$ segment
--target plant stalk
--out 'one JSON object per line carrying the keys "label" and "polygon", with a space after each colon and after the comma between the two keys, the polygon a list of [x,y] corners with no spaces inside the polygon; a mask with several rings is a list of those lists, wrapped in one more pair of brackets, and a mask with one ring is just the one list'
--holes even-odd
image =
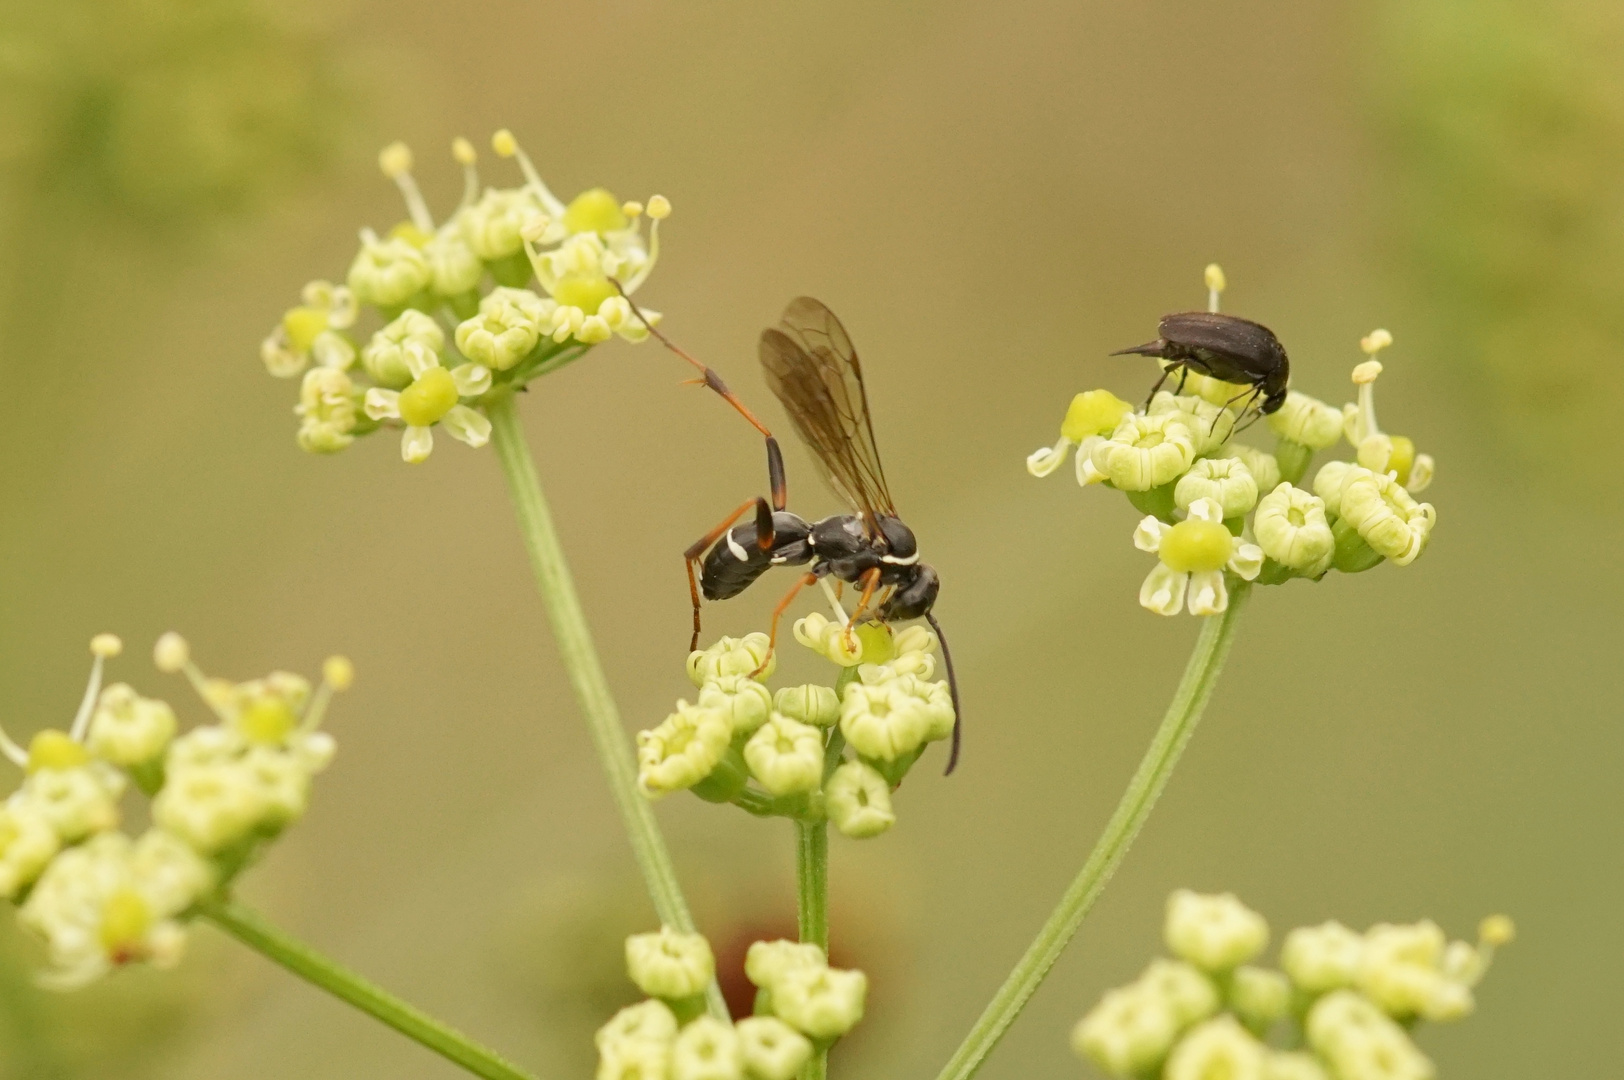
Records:
{"label": "plant stalk", "polygon": [[[485,408],[492,425],[493,443],[506,479],[535,576],[568,675],[587,724],[661,925],[690,934],[696,929],[650,804],[637,789],[633,748],[612,697],[529,451],[513,394],[496,395]],[[708,1009],[718,1019],[728,1020],[727,1006],[714,980],[706,993]]]}
{"label": "plant stalk", "polygon": [[[796,821],[797,857],[797,878],[799,938],[801,942],[816,944],[828,954],[828,827],[826,819],[812,823]],[[828,1044],[818,1040],[812,1057],[802,1069],[801,1080],[826,1080]]]}
{"label": "plant stalk", "polygon": [[1232,641],[1235,626],[1251,592],[1252,584],[1230,577],[1228,608],[1222,615],[1206,618],[1193,652],[1163,720],[1113,814],[1086,861],[1047,921],[939,1075],[938,1080],[967,1080],[976,1073],[1055,964],[1121,862],[1166,785],[1209,700]]}
{"label": "plant stalk", "polygon": [[484,1080],[536,1080],[534,1075],[521,1069],[452,1028],[426,1014],[276,928],[254,912],[228,899],[213,898],[199,903],[197,913],[234,938],[308,982],[328,992]]}

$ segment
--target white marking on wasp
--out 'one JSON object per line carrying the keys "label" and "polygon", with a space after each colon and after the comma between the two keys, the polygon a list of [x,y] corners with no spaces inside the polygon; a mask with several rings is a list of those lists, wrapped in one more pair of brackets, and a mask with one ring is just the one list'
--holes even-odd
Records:
{"label": "white marking on wasp", "polygon": [[728,548],[735,558],[742,562],[748,562],[749,556],[745,548],[734,538],[732,529],[726,533],[726,541]]}
{"label": "white marking on wasp", "polygon": [[911,556],[904,558],[888,555],[882,556],[880,562],[893,565],[907,566],[916,564],[920,558],[920,553],[917,552]]}

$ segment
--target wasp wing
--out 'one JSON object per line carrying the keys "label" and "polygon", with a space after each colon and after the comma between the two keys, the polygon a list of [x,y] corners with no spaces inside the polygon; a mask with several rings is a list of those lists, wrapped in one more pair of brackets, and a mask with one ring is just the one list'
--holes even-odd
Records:
{"label": "wasp wing", "polygon": [[1254,379],[1260,379],[1286,367],[1288,363],[1285,350],[1273,332],[1260,324],[1234,316],[1203,312],[1188,312],[1166,315],[1160,320],[1158,332],[1163,339],[1221,354],[1235,365],[1235,374]]}
{"label": "wasp wing", "polygon": [[861,513],[872,535],[877,535],[876,514],[895,515],[875,441],[859,359],[848,335],[836,316],[822,303],[810,297],[798,297],[787,306],[778,326],[762,331],[758,351],[769,385],[782,403],[801,436],[816,455],[832,488],[851,508]]}

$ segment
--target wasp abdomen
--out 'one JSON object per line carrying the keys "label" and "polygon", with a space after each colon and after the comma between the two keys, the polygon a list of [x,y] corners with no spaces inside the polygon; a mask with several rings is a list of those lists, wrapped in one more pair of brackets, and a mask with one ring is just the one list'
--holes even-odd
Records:
{"label": "wasp abdomen", "polygon": [[774,534],[770,548],[761,548],[756,522],[752,520],[732,527],[708,552],[702,565],[700,587],[705,598],[711,600],[728,599],[741,593],[771,567],[779,565],[800,565],[812,560],[812,551],[807,541],[811,530],[806,520],[786,511],[778,511],[773,514]]}

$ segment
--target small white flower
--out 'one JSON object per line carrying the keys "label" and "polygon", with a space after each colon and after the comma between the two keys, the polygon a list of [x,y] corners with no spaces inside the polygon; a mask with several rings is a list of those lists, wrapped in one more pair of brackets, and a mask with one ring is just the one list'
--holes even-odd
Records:
{"label": "small white flower", "polygon": [[625,942],[625,955],[628,973],[633,982],[648,996],[671,1000],[686,999],[703,993],[714,975],[714,958],[708,943],[702,935],[681,933],[667,927],[659,931],[629,936]]}
{"label": "small white flower", "polygon": [[91,719],[86,746],[95,755],[116,765],[134,767],[153,760],[163,754],[176,732],[177,721],[173,709],[164,701],[141,697],[128,684],[118,683],[103,689]]}
{"label": "small white flower", "polygon": [[1290,391],[1282,407],[1268,417],[1269,427],[1280,437],[1317,451],[1332,447],[1343,435],[1343,416],[1340,410],[1303,393]]}
{"label": "small white flower", "polygon": [[705,683],[701,688],[697,704],[703,708],[714,709],[726,716],[735,735],[747,735],[756,731],[766,722],[773,711],[774,695],[761,683],[744,674],[722,675]]}
{"label": "small white flower", "polygon": [[1231,1016],[1221,1016],[1203,1023],[1189,1032],[1172,1051],[1163,1074],[1165,1080],[1262,1080],[1266,1048]]}
{"label": "small white flower", "polygon": [[[1397,565],[1404,566],[1414,561],[1424,549],[1436,522],[1436,511],[1430,503],[1418,503],[1392,475],[1378,473],[1353,465],[1342,474],[1338,494],[1337,514],[1352,525],[1371,548]],[[1316,476],[1316,493],[1321,489]],[[1331,501],[1322,494],[1328,508]]]}
{"label": "small white flower", "polygon": [[847,1033],[863,1017],[868,979],[861,971],[807,967],[792,968],[782,973],[771,985],[773,1011],[779,1018],[813,1039],[831,1039]]}
{"label": "small white flower", "polygon": [[809,793],[817,789],[821,782],[824,763],[823,730],[775,713],[752,735],[742,750],[751,773],[771,795],[780,796]]}
{"label": "small white flower", "polygon": [[425,350],[438,358],[445,348],[445,334],[433,316],[409,308],[375,333],[361,352],[361,363],[366,372],[383,387],[399,389],[409,385],[415,377],[408,359],[408,350]]}
{"label": "small white flower", "polygon": [[1161,1063],[1171,1049],[1182,1028],[1179,1018],[1165,1000],[1136,983],[1108,991],[1101,1000],[1073,1029],[1070,1042],[1075,1053],[1092,1061],[1112,1076],[1127,1078],[1142,1075]]}
{"label": "small white flower", "polygon": [[490,371],[481,365],[468,363],[449,370],[441,366],[438,355],[410,342],[403,350],[412,379],[412,383],[399,391],[375,387],[367,391],[365,405],[366,415],[375,420],[397,420],[406,424],[402,439],[402,457],[407,463],[416,464],[428,459],[433,447],[432,427],[443,422],[447,432],[460,441],[477,448],[489,442],[492,424],[483,414],[458,402],[462,398],[479,397],[491,388]]}
{"label": "small white flower", "polygon": [[326,366],[313,368],[306,373],[300,387],[300,402],[293,411],[302,420],[296,437],[300,448],[313,453],[335,453],[346,448],[353,442],[358,416],[358,401],[353,381],[345,371]]}
{"label": "small white flower", "polygon": [[1291,983],[1286,977],[1278,972],[1251,966],[1241,966],[1234,971],[1228,995],[1231,1008],[1252,1030],[1263,1031],[1286,1014],[1291,1004]]}
{"label": "small white flower", "polygon": [[894,680],[875,687],[858,681],[847,685],[843,698],[840,726],[849,744],[860,754],[867,758],[892,762],[912,754],[926,742],[938,728],[934,712],[929,702],[896,685]]}
{"label": "small white flower", "polygon": [[672,1080],[670,1069],[671,1045],[637,1040],[627,1040],[601,1048],[599,1064],[595,1074],[596,1080]]}
{"label": "small white flower", "polygon": [[484,273],[483,263],[467,242],[461,220],[455,219],[439,230],[423,249],[423,254],[429,266],[433,291],[441,296],[452,297],[471,292],[476,289]]}
{"label": "small white flower", "polygon": [[1174,394],[1164,390],[1154,396],[1147,411],[1151,415],[1166,413],[1182,413],[1186,420],[1197,456],[1208,454],[1223,446],[1233,433],[1238,420],[1237,414],[1225,405],[1234,395],[1233,389],[1224,392],[1221,401],[1212,402],[1194,394]]}
{"label": "small white flower", "polygon": [[732,728],[727,717],[716,709],[693,706],[679,700],[676,711],[654,729],[640,732],[637,738],[640,789],[651,799],[693,786],[705,778],[718,766],[732,739]]}
{"label": "small white flower", "polygon": [[812,1055],[813,1047],[809,1039],[777,1018],[769,1016],[752,1016],[736,1022],[735,1028],[739,1041],[743,1063],[749,1074],[758,1080],[793,1080]]}
{"label": "small white flower", "polygon": [[1236,459],[1244,463],[1256,482],[1259,492],[1267,492],[1273,490],[1280,482],[1282,478],[1281,468],[1278,459],[1272,454],[1244,444],[1236,443],[1228,443],[1216,457]]}
{"label": "small white flower", "polygon": [[678,1023],[670,1008],[659,999],[644,1001],[621,1010],[595,1034],[595,1042],[600,1051],[624,1042],[644,1042],[667,1046],[676,1038]]}
{"label": "small white flower", "polygon": [[1247,466],[1239,458],[1202,458],[1194,462],[1191,467],[1176,483],[1173,500],[1180,509],[1188,510],[1195,501],[1204,498],[1212,499],[1221,506],[1223,519],[1243,517],[1257,505],[1259,494],[1258,484]]}
{"label": "small white flower", "polygon": [[244,838],[258,826],[267,809],[262,788],[257,776],[239,761],[222,761],[175,768],[172,761],[167,773],[164,786],[152,802],[153,821],[204,854],[211,854]]}
{"label": "small white flower", "polygon": [[1145,579],[1140,592],[1140,605],[1153,612],[1171,617],[1187,607],[1192,615],[1211,615],[1226,611],[1228,598],[1223,575],[1225,568],[1246,580],[1253,580],[1261,570],[1263,552],[1255,545],[1238,540],[1223,524],[1223,508],[1213,499],[1201,498],[1190,504],[1188,519],[1170,526],[1151,515],[1144,518],[1134,533],[1135,546],[1159,556],[1158,564]]}
{"label": "small white flower", "polygon": [[837,723],[840,715],[840,698],[833,687],[817,684],[780,688],[772,697],[772,709],[799,722],[827,728]]}
{"label": "small white flower", "polygon": [[1338,1080],[1430,1080],[1436,1074],[1432,1062],[1416,1048],[1406,1032],[1365,997],[1349,990],[1337,990],[1319,999],[1309,1012],[1304,1026],[1309,1043],[1330,1066]]}
{"label": "small white flower", "polygon": [[384,308],[393,308],[405,304],[430,284],[432,275],[428,261],[421,250],[405,239],[395,238],[381,240],[368,228],[361,231],[361,249],[350,266],[347,282],[358,302]]}
{"label": "small white flower", "polygon": [[868,838],[887,831],[895,822],[888,783],[878,771],[861,762],[846,762],[835,769],[825,787],[825,806],[829,819],[842,834],[854,838]]}
{"label": "small white flower", "polygon": [[63,844],[72,844],[92,835],[116,828],[120,819],[117,802],[126,785],[124,776],[105,762],[91,762],[66,768],[41,767],[30,774],[14,798],[24,802],[48,822]]}
{"label": "small white flower", "polygon": [[671,1054],[671,1080],[744,1080],[744,1066],[741,1042],[732,1025],[708,1016],[701,1016],[683,1027],[676,1037]]}
{"label": "small white flower", "polygon": [[1128,414],[1108,438],[1093,445],[1089,457],[1092,472],[1123,491],[1147,491],[1173,481],[1188,469],[1196,456],[1195,437],[1188,414],[1177,409],[1153,415]]}
{"label": "small white flower", "polygon": [[538,296],[530,290],[498,287],[481,301],[478,314],[460,323],[455,332],[456,345],[468,359],[499,371],[509,370],[534,349],[544,326],[550,326],[556,302]]}
{"label": "small white flower", "polygon": [[23,799],[14,797],[5,804],[0,804],[0,899],[13,900],[18,892],[32,883],[61,848],[61,841],[47,819]]}
{"label": "small white flower", "polygon": [[1134,983],[1147,993],[1155,995],[1167,1004],[1182,1027],[1207,1019],[1219,1010],[1221,1002],[1219,992],[1212,979],[1190,963],[1160,958],[1152,962]]}
{"label": "small white flower", "polygon": [[699,687],[727,675],[743,675],[762,680],[770,676],[776,665],[776,657],[770,654],[768,634],[753,633],[741,638],[723,637],[707,649],[692,651],[686,662],[688,675],[695,686]]}
{"label": "small white flower", "polygon": [[324,281],[314,281],[304,287],[302,305],[287,311],[277,326],[261,344],[261,358],[270,374],[282,378],[291,378],[303,372],[313,358],[320,364],[342,368],[354,361],[354,346],[340,331],[352,325],[356,315],[356,301],[349,288],[335,287]]}
{"label": "small white flower", "polygon": [[1227,971],[1251,959],[1263,950],[1268,940],[1268,927],[1262,916],[1248,908],[1231,894],[1204,895],[1185,889],[1174,891],[1168,900],[1164,932],[1166,944],[1177,955],[1205,970],[1213,972]]}
{"label": "small white flower", "polygon": [[1363,962],[1364,940],[1360,934],[1335,921],[1328,921],[1317,926],[1296,928],[1287,934],[1282,946],[1280,958],[1281,966],[1299,989],[1308,994],[1320,994],[1354,985]]}
{"label": "small white flower", "polygon": [[524,188],[504,189],[488,188],[478,202],[459,214],[458,221],[465,243],[480,259],[494,261],[519,253],[525,245],[522,234],[525,225],[547,209],[533,191]]}
{"label": "small white flower", "polygon": [[1434,1021],[1454,1020],[1471,1013],[1475,1000],[1466,977],[1475,975],[1470,964],[1461,964],[1460,950],[1452,960],[1460,975],[1453,975],[1445,970],[1447,943],[1443,930],[1430,920],[1408,925],[1380,924],[1367,931],[1356,986],[1389,1015],[1401,1020],[1417,1017]]}
{"label": "small white flower", "polygon": [[1329,567],[1334,554],[1335,539],[1326,517],[1325,504],[1319,497],[1282,482],[1259,502],[1253,520],[1253,530],[1260,548],[1265,555],[1281,565],[1315,578]]}

